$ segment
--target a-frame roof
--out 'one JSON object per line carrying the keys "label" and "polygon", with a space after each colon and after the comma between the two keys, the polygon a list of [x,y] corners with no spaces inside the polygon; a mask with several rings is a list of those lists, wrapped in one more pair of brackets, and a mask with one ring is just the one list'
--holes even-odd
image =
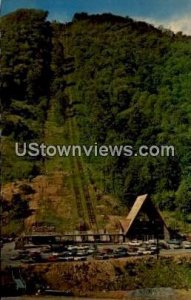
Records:
{"label": "a-frame roof", "polygon": [[[137,197],[133,206],[128,215],[125,219],[121,220],[120,223],[122,227],[125,234],[127,234],[137,216],[141,210],[141,209],[146,201],[150,199],[148,195],[149,194],[145,194]],[[151,201],[152,207],[153,208],[154,208],[157,213],[157,214],[163,222],[165,226],[166,226],[164,221],[162,217],[157,209]]]}

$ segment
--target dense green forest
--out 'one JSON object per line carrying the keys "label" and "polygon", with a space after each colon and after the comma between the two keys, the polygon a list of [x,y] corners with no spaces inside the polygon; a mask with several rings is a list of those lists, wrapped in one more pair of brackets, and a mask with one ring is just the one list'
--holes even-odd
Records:
{"label": "dense green forest", "polygon": [[3,115],[3,153],[2,157],[3,161],[3,167],[2,171],[3,181],[10,181],[15,179],[38,174],[40,170],[39,163],[35,163],[29,158],[17,158],[14,152],[14,141],[22,142],[25,141],[40,141],[43,137],[43,125],[46,115],[50,94],[49,86],[51,73],[50,69],[51,55],[51,32],[49,24],[45,20],[47,16],[47,12],[21,10],[1,18],[1,26],[2,42],[1,47],[2,51],[1,70],[1,96]]}
{"label": "dense green forest", "polygon": [[191,213],[191,37],[184,35],[180,32],[176,34],[163,28],[157,29],[148,23],[134,21],[128,17],[124,18],[107,14],[90,16],[85,13],[75,14],[72,22],[67,24],[51,23],[46,20],[47,12],[32,10],[20,10],[1,18],[2,43],[1,78],[3,121],[3,148],[2,152],[3,166],[2,173],[4,182],[35,176],[43,172],[42,158],[19,158],[14,155],[14,142],[43,141],[43,126],[49,110],[49,101],[54,97],[57,108],[59,125],[64,127],[67,117],[67,108],[71,109],[77,121],[80,135],[80,143],[90,145],[96,143],[106,145],[132,145],[136,151],[140,145],[174,145],[176,153],[175,157],[96,157],[84,158],[96,180],[104,182],[102,188],[108,193],[114,195],[129,206],[138,194],[149,193],[161,209],[173,211],[178,209],[184,216]]}
{"label": "dense green forest", "polygon": [[135,22],[131,19],[116,17],[111,15],[91,16],[84,14],[76,14],[67,32],[68,37],[65,41],[67,47],[67,40],[70,53],[75,57],[75,71],[72,77],[75,83],[74,94],[80,103],[77,107],[82,138],[85,143],[92,143],[96,141],[103,144],[124,144],[133,145],[136,149],[141,145],[174,145],[176,150],[176,157],[109,157],[97,162],[99,167],[103,169],[107,181],[106,185],[108,192],[116,193],[125,201],[140,193],[151,193],[162,209],[174,210],[176,208],[187,211],[191,209],[191,103],[191,38],[183,36],[180,32],[176,35],[167,30],[157,30],[150,25],[142,22]]}

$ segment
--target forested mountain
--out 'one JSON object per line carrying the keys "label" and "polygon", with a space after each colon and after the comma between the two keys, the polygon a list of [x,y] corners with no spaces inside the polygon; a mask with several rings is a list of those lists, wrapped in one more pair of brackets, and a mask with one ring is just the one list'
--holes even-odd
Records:
{"label": "forested mountain", "polygon": [[30,158],[26,159],[17,158],[14,152],[14,142],[33,141],[40,141],[43,137],[43,124],[46,118],[47,111],[50,94],[50,79],[51,73],[50,69],[51,55],[51,32],[49,23],[46,21],[47,13],[42,11],[28,10],[21,10],[1,18],[1,30],[2,40],[1,49],[2,53],[1,66],[1,96],[3,115],[3,167],[2,171],[3,181],[12,180],[38,174],[39,170],[38,163],[31,162]]}
{"label": "forested mountain", "polygon": [[141,22],[136,22],[128,18],[117,17],[107,14],[99,16],[89,16],[85,14],[76,14],[71,25],[67,29],[67,38],[65,38],[65,46],[69,48],[69,53],[75,57],[75,71],[72,76],[74,83],[74,94],[79,103],[77,109],[81,135],[84,143],[92,143],[96,142],[106,144],[133,145],[136,149],[141,145],[174,145],[176,150],[176,157],[108,157],[96,162],[105,174],[107,191],[113,193],[117,193],[121,199],[134,199],[133,195],[150,192],[163,209],[175,209],[176,207],[190,211],[191,207],[191,150],[191,38],[184,36],[180,33],[176,35],[167,30],[159,30],[148,24]]}
{"label": "forested mountain", "polygon": [[47,13],[42,11],[30,10],[20,10],[1,18],[2,42],[1,80],[2,92],[2,107],[4,111],[3,145],[3,171],[4,181],[10,181],[19,178],[34,176],[43,172],[41,158],[33,160],[24,158],[16,158],[14,152],[14,141],[43,141],[44,132],[43,128],[49,109],[49,99],[55,99],[58,110],[59,127],[64,127],[66,119],[70,117],[67,113],[67,108],[71,109],[77,121],[80,135],[80,143],[90,145],[95,143],[107,145],[132,145],[136,151],[140,145],[174,145],[176,153],[175,157],[108,157],[102,158],[96,157],[84,158],[95,176],[95,180],[104,182],[103,187],[106,192],[116,196],[129,206],[138,194],[150,193],[161,209],[170,210],[180,210],[184,214],[191,213],[191,37],[179,33],[175,34],[162,28],[157,29],[147,23],[134,21],[128,17],[124,18],[107,14],[90,16],[85,13],[75,14],[72,22],[67,24],[51,23],[46,21]]}

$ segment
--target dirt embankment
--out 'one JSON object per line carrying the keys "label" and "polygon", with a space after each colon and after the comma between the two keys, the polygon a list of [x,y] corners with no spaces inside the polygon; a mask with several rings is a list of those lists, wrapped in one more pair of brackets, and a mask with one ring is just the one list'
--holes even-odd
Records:
{"label": "dirt embankment", "polygon": [[[26,281],[28,294],[34,294],[40,288],[49,286],[52,289],[64,291],[71,291],[75,296],[79,296],[105,298],[112,298],[119,299],[123,298],[130,299],[126,296],[132,294],[127,292],[137,289],[164,288],[181,289],[185,291],[179,299],[184,299],[188,300],[191,295],[191,255],[170,257],[160,257],[158,260],[154,257],[127,258],[123,259],[103,261],[98,261],[94,260],[85,262],[74,262],[52,263],[29,265],[24,265],[19,268],[22,278]],[[12,269],[4,269],[3,274],[4,289],[10,290]],[[10,288],[6,289],[6,285]],[[184,298],[185,294],[187,298]]]}
{"label": "dirt embankment", "polygon": [[[2,196],[5,202],[10,206],[14,195],[19,195],[22,199],[27,201],[32,214],[26,218],[24,222],[24,228],[19,228],[19,233],[23,230],[30,231],[35,225],[40,224],[49,227],[52,225],[58,232],[70,231],[78,229],[83,220],[79,207],[77,204],[79,202],[81,208],[83,200],[80,195],[79,191],[76,191],[76,186],[75,177],[76,175],[71,172],[56,171],[44,175],[40,175],[30,180],[24,180],[8,183],[2,186]],[[112,216],[118,211],[120,206],[116,199],[99,191],[98,190],[100,197],[95,208],[97,213],[96,217],[102,229],[102,225],[105,224],[108,230],[116,230],[116,226],[119,226],[119,216]],[[8,233],[6,228],[12,220],[13,222],[11,212],[7,210],[3,212],[3,232]],[[89,183],[88,188],[93,191],[93,185]],[[17,233],[16,227],[11,229],[15,233]],[[79,174],[82,171],[78,170]]]}
{"label": "dirt embankment", "polygon": [[[34,178],[30,181],[28,180],[24,180],[5,184],[2,188],[2,195],[5,200],[10,204],[13,195],[18,194],[24,199],[28,201],[29,207],[32,211],[32,215],[25,219],[25,230],[31,230],[32,226],[36,223],[43,221],[45,217],[45,223],[52,224],[52,215],[58,218],[63,220],[68,224],[69,220],[75,219],[75,208],[72,201],[72,192],[69,185],[69,174],[62,172],[55,172],[46,176],[44,175],[40,175]],[[67,229],[71,225],[73,225],[71,221],[71,224],[67,225]]]}
{"label": "dirt embankment", "polygon": [[100,294],[111,292],[127,291],[141,288],[168,287],[175,289],[191,289],[191,256],[186,256],[166,257],[162,257],[158,259],[149,257],[131,258],[103,261],[98,261],[94,260],[87,262],[55,263],[32,265],[25,266],[22,270],[23,276],[27,282],[34,283],[38,281],[38,283],[42,282],[53,289],[64,290],[69,290],[78,296],[84,296]]}

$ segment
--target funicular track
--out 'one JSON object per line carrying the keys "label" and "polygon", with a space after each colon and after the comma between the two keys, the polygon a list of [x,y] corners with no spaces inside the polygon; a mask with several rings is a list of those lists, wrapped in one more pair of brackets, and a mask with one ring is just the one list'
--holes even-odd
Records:
{"label": "funicular track", "polygon": [[[82,201],[81,194],[78,182],[77,181],[77,177],[76,166],[75,157],[70,157],[70,163],[72,175],[73,181],[73,187],[74,195],[76,202],[77,211],[78,215],[83,221],[85,224],[86,218],[86,217]],[[71,124],[69,120],[69,134],[71,141],[73,138],[73,137],[72,133]]]}
{"label": "funicular track", "polygon": [[[70,158],[71,167],[74,179],[73,185],[76,199],[76,203],[79,216],[84,220],[88,219],[88,224],[91,229],[98,229],[96,217],[96,211],[94,205],[94,199],[92,198],[98,199],[94,189],[90,193],[91,179],[89,174],[86,170],[82,157],[74,156]],[[75,70],[75,59],[72,55],[70,48],[70,34],[67,29],[63,37],[64,48],[65,58],[65,72],[66,80],[68,87],[67,92],[66,92],[69,98],[68,115],[68,128],[71,144],[79,144],[79,140],[78,127],[76,123],[76,119],[75,104],[76,100],[73,94],[73,86],[75,86],[73,79],[73,73]]]}
{"label": "funicular track", "polygon": [[[79,210],[83,210],[83,208],[86,210],[88,219],[89,227],[95,229],[97,229],[97,223],[95,210],[93,202],[92,195],[90,194],[89,185],[89,180],[88,175],[86,171],[81,157],[77,156],[73,157],[71,157],[72,169],[74,173],[76,172],[79,176],[79,180],[80,180],[79,184],[81,185],[81,189],[83,194],[83,197],[79,197],[80,193],[80,189],[78,188],[78,199],[76,199],[77,204]],[[75,121],[75,117],[70,117],[69,121],[70,125],[69,124],[70,129],[69,130],[71,140],[76,144],[77,140],[78,142],[78,137],[76,133],[77,131],[77,126]],[[83,214],[84,220],[85,218],[85,211]],[[82,201],[86,201],[85,202],[83,206]],[[85,209],[84,207],[85,204]]]}

